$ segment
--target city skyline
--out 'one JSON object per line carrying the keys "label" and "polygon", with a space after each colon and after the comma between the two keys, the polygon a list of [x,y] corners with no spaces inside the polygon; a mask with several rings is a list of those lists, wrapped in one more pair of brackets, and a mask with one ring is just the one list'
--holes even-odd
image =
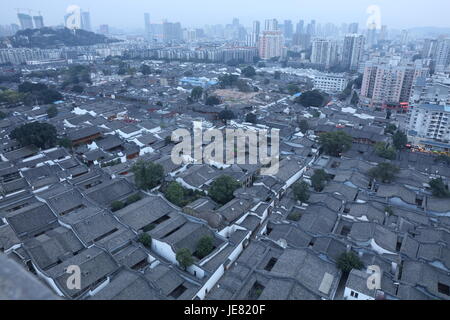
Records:
{"label": "city skyline", "polygon": [[[381,24],[386,25],[393,29],[407,29],[417,27],[427,27],[450,28],[445,15],[450,9],[450,2],[442,0],[432,0],[425,3],[420,1],[392,1],[346,0],[347,6],[335,5],[331,0],[321,0],[310,3],[304,1],[284,0],[276,5],[269,3],[260,3],[254,0],[246,1],[245,5],[234,0],[222,4],[218,3],[213,6],[202,0],[196,0],[188,3],[178,0],[172,0],[161,3],[149,3],[133,1],[133,5],[116,0],[108,1],[108,6],[102,1],[91,2],[84,0],[80,0],[76,2],[63,0],[56,4],[47,0],[41,1],[37,4],[28,0],[19,0],[12,4],[3,5],[4,9],[0,14],[1,24],[18,23],[16,8],[20,8],[25,13],[30,9],[35,12],[41,12],[48,26],[63,24],[65,12],[68,6],[74,4],[91,13],[93,27],[107,24],[114,27],[132,29],[144,29],[142,17],[145,12],[149,12],[151,23],[161,23],[165,19],[178,22],[185,26],[195,27],[218,24],[230,24],[233,18],[239,18],[241,24],[250,27],[253,21],[275,18],[281,23],[285,20],[292,20],[294,24],[301,19],[306,21],[313,20],[323,23],[332,23],[336,24],[357,22],[361,27],[365,27],[369,15],[366,10],[372,5],[377,5],[381,12]],[[243,6],[237,13],[233,10],[238,6]],[[436,6],[442,9],[435,13]],[[294,10],[297,5],[299,10]],[[349,6],[353,9],[348,10]]]}

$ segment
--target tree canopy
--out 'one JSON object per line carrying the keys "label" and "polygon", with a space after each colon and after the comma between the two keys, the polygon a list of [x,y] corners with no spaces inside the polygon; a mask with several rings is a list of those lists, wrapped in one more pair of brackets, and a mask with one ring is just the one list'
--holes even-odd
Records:
{"label": "tree canopy", "polygon": [[190,266],[193,265],[194,261],[194,259],[190,250],[186,248],[180,248],[176,253],[176,259],[180,265],[182,267],[185,269]]}
{"label": "tree canopy", "polygon": [[390,146],[383,142],[379,142],[375,144],[374,149],[376,154],[381,157],[386,159],[393,160],[396,158],[396,153],[397,155],[396,149]]}
{"label": "tree canopy", "polygon": [[57,116],[58,112],[58,111],[57,107],[53,105],[54,106],[50,106],[47,110],[47,114],[49,118],[53,118]]}
{"label": "tree canopy", "polygon": [[286,89],[287,89],[288,93],[291,95],[293,95],[300,92],[300,87],[297,85],[293,84],[289,84]]}
{"label": "tree canopy", "polygon": [[51,148],[55,146],[57,142],[57,130],[53,125],[46,123],[33,122],[26,124],[14,129],[10,134],[10,138],[15,139],[23,146],[33,145],[36,147],[44,149]]}
{"label": "tree canopy", "polygon": [[306,182],[302,181],[303,182],[297,182],[292,186],[294,195],[296,200],[301,201],[299,202],[306,203],[309,199],[310,197],[309,186]]}
{"label": "tree canopy", "polygon": [[337,267],[342,271],[346,273],[349,273],[353,269],[361,270],[364,266],[363,262],[360,259],[354,252],[345,252],[347,253],[343,253],[338,257],[337,262]]}
{"label": "tree canopy", "polygon": [[400,131],[397,131],[393,136],[393,143],[394,145],[397,150],[401,150],[405,148],[408,141],[406,134]]}
{"label": "tree canopy", "polygon": [[257,122],[257,115],[253,113],[248,113],[245,120],[246,122],[256,124]]}
{"label": "tree canopy", "polygon": [[219,105],[221,104],[221,100],[216,96],[210,96],[206,99],[205,104],[210,106]]}
{"label": "tree canopy", "polygon": [[394,180],[396,175],[399,171],[400,169],[396,166],[386,162],[385,163],[381,163],[379,164],[375,167],[370,169],[368,173],[371,178],[376,179],[384,183],[390,183]]}
{"label": "tree canopy", "polygon": [[154,188],[160,184],[164,176],[164,169],[162,165],[151,162],[146,162],[141,160],[136,162],[132,168],[136,185],[139,189],[146,190],[150,190]]}
{"label": "tree canopy", "polygon": [[309,91],[305,92],[294,100],[297,103],[302,105],[306,107],[322,107],[325,105],[326,101],[326,96],[323,95],[320,91],[316,90],[311,90],[313,91]]}
{"label": "tree canopy", "polygon": [[22,99],[25,104],[30,105],[37,103],[38,105],[44,104],[50,104],[60,100],[63,100],[63,96],[59,92],[54,89],[48,87],[47,85],[39,83],[24,82],[18,86],[18,93],[22,95]]}
{"label": "tree canopy", "polygon": [[204,236],[198,241],[196,251],[196,256],[201,259],[202,259],[210,254],[214,249],[214,239],[210,236]]}
{"label": "tree canopy", "polygon": [[244,77],[248,77],[250,78],[256,75],[256,71],[254,67],[250,66],[248,66],[242,70],[242,75],[246,76]]}
{"label": "tree canopy", "polygon": [[351,148],[353,140],[351,136],[346,133],[342,131],[337,131],[335,132],[328,132],[321,134],[319,138],[319,142],[321,145],[325,153],[331,156],[335,156],[339,157],[343,153],[347,151]]}
{"label": "tree canopy", "polygon": [[142,243],[145,247],[150,248],[152,243],[152,239],[150,235],[146,233],[142,233],[139,237],[138,240],[141,244]]}
{"label": "tree canopy", "polygon": [[432,190],[433,195],[439,198],[449,198],[450,196],[450,192],[444,182],[442,178],[437,178],[439,179],[432,179],[429,183],[430,186]]}
{"label": "tree canopy", "polygon": [[304,134],[308,133],[307,132],[310,128],[308,121],[305,119],[303,119],[299,121],[299,125],[300,131]]}
{"label": "tree canopy", "polygon": [[223,110],[219,113],[218,118],[221,120],[231,120],[236,118],[236,117],[233,111],[229,110],[230,109],[226,109],[224,110]]}
{"label": "tree canopy", "polygon": [[326,182],[328,182],[330,180],[330,176],[322,169],[317,169],[319,170],[315,170],[313,175],[311,178],[312,187],[313,187],[315,191],[320,192],[325,188]]}
{"label": "tree canopy", "polygon": [[234,197],[233,192],[237,190],[240,186],[239,182],[233,178],[229,176],[223,175],[215,180],[211,185],[208,192],[209,196],[215,201],[223,205],[231,201]]}
{"label": "tree canopy", "polygon": [[219,83],[220,87],[224,88],[234,86],[237,82],[239,78],[239,76],[238,75],[230,74],[225,74],[220,76],[219,77]]}
{"label": "tree canopy", "polygon": [[197,86],[193,88],[191,92],[191,98],[195,101],[199,100],[202,97],[203,93],[203,89],[204,88]]}

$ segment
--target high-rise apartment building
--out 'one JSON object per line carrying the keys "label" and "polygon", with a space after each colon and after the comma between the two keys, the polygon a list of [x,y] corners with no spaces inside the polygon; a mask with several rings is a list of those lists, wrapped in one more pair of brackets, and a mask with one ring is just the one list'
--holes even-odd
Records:
{"label": "high-rise apartment building", "polygon": [[364,49],[365,39],[363,35],[352,34],[348,35],[344,38],[343,50],[342,55],[342,66],[350,71],[354,71],[358,70],[358,67],[361,60]]}
{"label": "high-rise apartment building", "polygon": [[353,34],[357,34],[359,30],[359,24],[357,23],[351,23],[350,25],[349,23],[348,29],[348,33]]}
{"label": "high-rise apartment building", "polygon": [[293,30],[293,24],[291,20],[285,20],[284,23],[284,37],[287,39],[292,39],[294,31]]}
{"label": "high-rise apartment building", "polygon": [[81,14],[81,29],[85,30],[86,31],[92,31],[91,23],[90,12],[86,11],[82,11]]}
{"label": "high-rise apartment building", "polygon": [[322,67],[329,68],[337,63],[337,44],[335,41],[322,39],[315,39],[312,43],[311,63],[315,64]]}
{"label": "high-rise apartment building", "polygon": [[283,55],[284,39],[282,32],[278,28],[278,24],[276,19],[270,20],[265,20],[265,29],[259,39],[259,54],[262,59],[269,59],[275,57],[280,57]]}
{"label": "high-rise apartment building", "polygon": [[22,13],[18,13],[18,17],[21,28],[21,30],[29,29],[33,29],[34,28],[33,24],[33,20],[31,16],[31,15],[26,14]]}
{"label": "high-rise apartment building", "polygon": [[278,21],[275,19],[267,19],[269,20],[265,20],[265,26],[264,31],[278,31],[279,29],[278,25]]}
{"label": "high-rise apartment building", "polygon": [[258,21],[254,21],[253,23],[252,30],[251,34],[247,35],[247,46],[252,47],[257,47],[261,30],[260,29],[260,22]]}
{"label": "high-rise apartment building", "polygon": [[163,42],[167,42],[174,41],[178,41],[182,40],[182,31],[181,24],[179,23],[173,23],[165,21],[164,20],[162,27]]}
{"label": "high-rise apartment building", "polygon": [[429,73],[429,68],[424,66],[421,60],[413,62],[378,60],[366,62],[361,91],[361,104],[369,106],[381,106],[385,104],[393,104],[408,103],[411,95],[411,91],[414,83],[419,77],[426,77]]}
{"label": "high-rise apartment building", "polygon": [[145,37],[147,40],[151,40],[152,36],[150,17],[150,14],[148,13],[144,13],[144,17],[145,33]]}
{"label": "high-rise apartment building", "polygon": [[314,37],[316,34],[316,21],[314,20],[312,20],[308,25],[306,29],[306,33],[312,37]]}
{"label": "high-rise apartment building", "polygon": [[412,96],[410,100],[410,109],[408,115],[408,129],[418,137],[421,138],[431,139],[448,143],[450,140],[450,79],[448,76],[442,77],[441,76],[430,78],[419,78],[414,85]]}
{"label": "high-rise apartment building", "polygon": [[435,71],[438,72],[443,72],[447,70],[449,68],[450,64],[450,39],[446,38],[437,41],[435,55]]}
{"label": "high-rise apartment building", "polygon": [[305,32],[304,27],[304,20],[301,20],[297,23],[296,28],[296,33],[299,34],[303,34]]}
{"label": "high-rise apartment building", "polygon": [[34,24],[35,28],[39,29],[44,27],[44,21],[43,16],[39,15],[37,16],[33,16]]}
{"label": "high-rise apartment building", "polygon": [[378,40],[377,27],[376,23],[373,23],[369,25],[367,31],[367,39],[366,44],[368,48],[371,48],[377,44]]}

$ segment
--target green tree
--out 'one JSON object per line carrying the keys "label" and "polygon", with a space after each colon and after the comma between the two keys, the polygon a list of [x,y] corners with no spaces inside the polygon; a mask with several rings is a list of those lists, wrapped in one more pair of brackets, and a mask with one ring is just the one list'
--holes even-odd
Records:
{"label": "green tree", "polygon": [[368,174],[371,178],[376,179],[384,183],[391,183],[395,178],[400,169],[396,166],[386,162],[387,163],[381,163],[376,166],[377,167],[371,168],[368,172]]}
{"label": "green tree", "polygon": [[180,265],[185,271],[189,266],[193,265],[194,261],[192,254],[189,249],[185,248],[180,248],[176,253],[176,259]]}
{"label": "green tree", "polygon": [[324,106],[326,102],[326,98],[320,91],[316,90],[311,90],[313,91],[309,91],[305,92],[294,100],[297,103],[302,105],[306,107],[311,107],[309,106],[316,107],[322,107]]}
{"label": "green tree", "polygon": [[215,201],[223,205],[231,201],[234,197],[233,192],[237,190],[240,186],[239,182],[233,178],[229,176],[223,175],[215,180],[211,185],[208,192],[209,196]]}
{"label": "green tree", "polygon": [[242,75],[244,75],[246,77],[250,78],[255,76],[256,75],[256,71],[254,67],[250,66],[248,66],[242,70]]}
{"label": "green tree", "polygon": [[1,111],[0,112],[0,120],[5,119],[6,118],[7,114]]}
{"label": "green tree", "polygon": [[216,96],[210,96],[206,99],[205,104],[210,106],[219,105],[221,104],[221,100]]}
{"label": "green tree", "polygon": [[253,113],[248,113],[245,120],[246,122],[256,124],[257,122],[257,115]]}
{"label": "green tree", "polygon": [[37,84],[29,82],[25,82],[20,84],[18,88],[18,92],[25,95],[24,102],[29,105],[36,103],[41,104],[50,104],[60,100],[63,100],[63,96],[57,91],[55,89],[49,88],[44,84],[37,83]]}
{"label": "green tree", "polygon": [[72,149],[73,145],[71,140],[65,137],[58,140],[58,145],[61,147],[63,147],[67,149]]}
{"label": "green tree", "polygon": [[221,120],[231,120],[236,118],[236,117],[233,111],[229,110],[230,109],[226,109],[224,110],[223,110],[219,113],[218,118]]}
{"label": "green tree", "polygon": [[[124,204],[128,205],[132,204],[141,200],[142,198],[143,197],[139,194],[135,194],[131,196],[126,199],[126,203]],[[120,158],[119,160],[118,158],[119,162],[120,164],[121,162]]]}
{"label": "green tree", "polygon": [[279,80],[281,79],[281,72],[279,71],[275,71],[274,74],[274,79]]}
{"label": "green tree", "polygon": [[388,124],[385,129],[385,133],[394,134],[397,129],[397,126],[394,124]]}
{"label": "green tree", "polygon": [[335,156],[339,157],[343,153],[347,151],[351,148],[353,139],[350,135],[342,131],[338,131],[334,132],[328,132],[321,134],[319,138],[319,142],[321,145],[325,153],[331,156]]}
{"label": "green tree", "polygon": [[253,90],[251,86],[244,80],[240,79],[241,80],[238,80],[236,85],[239,91],[242,92],[251,92]]}
{"label": "green tree", "polygon": [[299,125],[300,131],[304,134],[308,133],[307,132],[310,128],[308,121],[306,119],[302,119],[301,121],[300,119]]}
{"label": "green tree", "polygon": [[315,191],[320,192],[325,188],[326,182],[328,182],[330,179],[329,175],[322,169],[317,169],[319,170],[315,170],[313,175],[311,178],[312,187],[313,187]]}
{"label": "green tree", "polygon": [[394,145],[397,150],[401,150],[405,148],[408,141],[406,134],[400,131],[397,131],[393,136],[393,143]]}
{"label": "green tree", "polygon": [[49,118],[53,118],[57,116],[58,112],[58,110],[56,106],[53,105],[51,106],[47,109],[47,114]]}
{"label": "green tree", "polygon": [[439,179],[432,179],[429,183],[430,186],[433,194],[435,197],[442,198],[449,198],[450,196],[450,192],[444,182],[442,178],[437,178]]}
{"label": "green tree", "polygon": [[355,92],[354,92],[350,102],[351,104],[356,106],[359,102],[359,97],[357,93]]}
{"label": "green tree", "polygon": [[182,207],[185,193],[184,194],[184,189],[179,183],[175,182],[171,182],[165,190],[164,194],[167,199],[168,200],[173,203],[180,207]]}
{"label": "green tree", "polygon": [[364,268],[364,264],[363,263],[357,255],[353,252],[346,252],[348,253],[343,253],[338,257],[337,262],[337,266],[342,272],[347,273],[351,272],[352,269],[355,269],[360,270]]}
{"label": "green tree", "polygon": [[0,103],[6,103],[10,105],[19,104],[17,103],[23,102],[27,96],[28,95],[12,90],[5,90],[0,93]]}
{"label": "green tree", "polygon": [[146,247],[151,249],[152,239],[150,235],[146,233],[143,233],[139,236],[138,241],[141,243]]}
{"label": "green tree", "polygon": [[214,249],[214,242],[212,237],[210,236],[204,236],[198,241],[196,249],[196,256],[200,259],[202,259],[210,254]]}
{"label": "green tree", "polygon": [[44,149],[51,148],[55,146],[57,142],[57,133],[56,129],[53,125],[46,123],[33,122],[21,126],[13,130],[10,134],[10,138],[15,139],[23,146],[33,145],[36,147]]}
{"label": "green tree", "polygon": [[127,205],[121,201],[115,201],[111,203],[111,211],[115,212],[122,209]]}
{"label": "green tree", "polygon": [[191,92],[191,98],[195,101],[199,100],[202,97],[203,93],[203,89],[204,88],[197,86],[193,88]]}
{"label": "green tree", "polygon": [[306,182],[302,181],[303,182],[297,182],[292,186],[294,195],[296,200],[301,201],[299,202],[306,203],[309,199],[310,197],[309,186]]}
{"label": "green tree", "polygon": [[383,142],[379,142],[375,144],[374,149],[376,154],[381,157],[386,159],[393,160],[396,158],[396,153],[397,155],[396,149],[387,145],[387,144]]}
{"label": "green tree", "polygon": [[83,93],[84,89],[83,86],[79,85],[75,85],[72,87],[72,91],[78,94],[79,94]]}
{"label": "green tree", "polygon": [[287,90],[290,95],[293,95],[300,92],[301,90],[299,86],[294,84],[289,84],[286,89],[287,89]]}
{"label": "green tree", "polygon": [[363,77],[363,75],[359,75],[357,79],[355,79],[354,84],[356,89],[361,89],[362,85]]}
{"label": "green tree", "polygon": [[138,188],[144,190],[150,190],[154,188],[160,184],[164,176],[164,169],[161,164],[156,164],[152,162],[147,162],[140,160],[133,165],[132,170],[134,174],[135,183]]}
{"label": "green tree", "polygon": [[151,67],[145,64],[142,64],[139,71],[144,75],[148,75],[152,73]]}
{"label": "green tree", "polygon": [[224,88],[234,86],[237,82],[239,78],[239,76],[238,75],[230,74],[225,74],[220,76],[219,77],[219,84],[221,88]]}

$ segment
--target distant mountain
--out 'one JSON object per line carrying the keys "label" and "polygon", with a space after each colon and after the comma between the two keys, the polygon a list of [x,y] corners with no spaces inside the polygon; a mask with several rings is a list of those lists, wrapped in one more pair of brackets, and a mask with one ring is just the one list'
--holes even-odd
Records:
{"label": "distant mountain", "polygon": [[109,38],[99,34],[82,30],[71,30],[67,28],[50,28],[47,27],[39,29],[28,29],[19,31],[13,36],[1,39],[0,40],[0,48],[5,48],[9,47],[18,48],[34,48],[49,49],[58,48],[66,46],[68,47],[75,46],[85,46],[109,43],[118,42],[119,40]]}

